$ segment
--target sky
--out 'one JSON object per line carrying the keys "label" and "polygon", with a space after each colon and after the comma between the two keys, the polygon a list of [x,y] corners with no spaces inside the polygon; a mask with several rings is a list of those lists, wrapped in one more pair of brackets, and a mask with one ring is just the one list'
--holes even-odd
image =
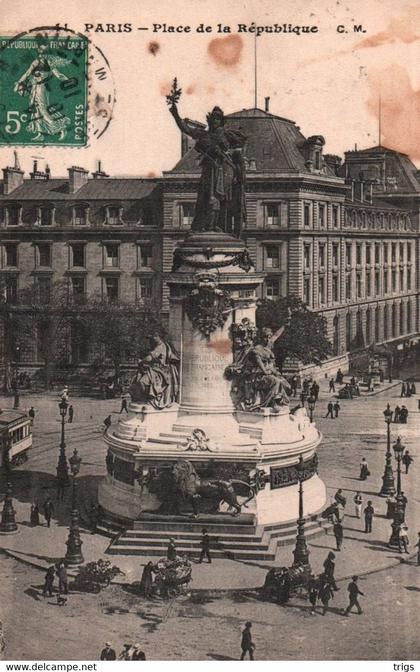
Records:
{"label": "sky", "polygon": [[[165,96],[175,75],[183,91],[179,104],[180,115],[203,122],[209,109],[218,104],[227,113],[254,106],[255,87],[254,66],[255,40],[257,47],[257,106],[264,109],[264,96],[270,96],[270,112],[296,121],[304,135],[323,135],[326,140],[325,152],[342,155],[347,150],[378,145],[378,112],[380,95],[382,114],[382,144],[406,153],[420,166],[420,74],[417,65],[420,61],[420,6],[418,2],[396,3],[392,0],[252,0],[245,1],[156,0],[96,0],[93,4],[82,0],[37,0],[36,4],[21,0],[0,0],[0,35],[14,35],[41,25],[67,24],[73,30],[87,35],[94,46],[101,50],[109,62],[115,94],[111,123],[100,138],[91,137],[87,148],[41,147],[18,148],[19,160],[24,171],[31,169],[34,155],[38,157],[39,169],[48,161],[53,176],[64,176],[68,167],[75,164],[92,171],[100,159],[103,169],[110,175],[154,176],[171,169],[180,156],[180,136],[165,101]],[[318,27],[318,31],[298,35],[294,32],[263,33],[257,38],[249,29],[253,21],[257,26],[282,25]],[[13,162],[13,147],[0,147],[0,166]],[[132,32],[105,32],[107,24],[131,24]],[[190,26],[190,32],[168,32],[169,26]],[[200,24],[213,27],[211,32],[196,32]],[[218,32],[218,24],[231,27],[231,32]],[[354,25],[361,25],[364,32],[354,32]],[[85,32],[85,24],[95,24],[89,32]],[[162,27],[153,33],[153,23]],[[241,23],[245,32],[237,32]]]}

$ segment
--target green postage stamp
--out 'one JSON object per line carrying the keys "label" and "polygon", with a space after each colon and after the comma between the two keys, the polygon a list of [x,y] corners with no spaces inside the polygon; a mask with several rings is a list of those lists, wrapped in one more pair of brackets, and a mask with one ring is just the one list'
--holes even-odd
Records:
{"label": "green postage stamp", "polygon": [[87,142],[88,80],[87,70],[88,56],[88,40],[79,35],[71,36],[42,36],[26,34],[20,37],[0,37],[0,145],[46,145],[85,146]]}

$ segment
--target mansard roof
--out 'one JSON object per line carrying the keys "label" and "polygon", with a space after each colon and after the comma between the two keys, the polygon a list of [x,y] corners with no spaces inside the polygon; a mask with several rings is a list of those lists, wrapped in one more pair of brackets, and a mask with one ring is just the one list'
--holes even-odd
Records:
{"label": "mansard roof", "polygon": [[407,154],[397,151],[381,145],[378,145],[373,147],[361,150],[349,151],[345,153],[345,161],[340,170],[343,174],[349,175],[355,179],[359,178],[358,171],[363,173],[363,166],[361,172],[358,164],[366,160],[379,166],[381,164],[385,166],[385,190],[387,194],[397,193],[420,193],[420,172],[416,167]]}
{"label": "mansard roof", "polygon": [[[250,161],[255,161],[255,172],[274,172],[278,171],[309,172],[305,164],[305,158],[302,150],[306,139],[294,121],[274,115],[258,108],[251,108],[232,113],[225,116],[225,125],[227,129],[241,130],[247,137],[245,148],[245,157]],[[170,172],[179,173],[199,172],[199,155],[193,147],[185,154]],[[322,174],[332,177],[337,177],[329,166],[325,165],[325,170]]]}
{"label": "mansard roof", "polygon": [[4,195],[2,185],[0,181],[0,200],[12,200],[23,201],[27,200],[52,201],[66,200],[75,201],[142,199],[150,195],[156,187],[157,181],[155,180],[128,178],[113,178],[91,179],[75,193],[70,193],[68,178],[55,178],[46,180],[36,179],[27,179],[8,195]]}

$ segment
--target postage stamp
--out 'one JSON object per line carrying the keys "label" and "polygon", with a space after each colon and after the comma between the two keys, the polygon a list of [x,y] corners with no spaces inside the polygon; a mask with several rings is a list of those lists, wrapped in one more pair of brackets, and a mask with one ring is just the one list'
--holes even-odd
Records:
{"label": "postage stamp", "polygon": [[0,145],[52,145],[83,146],[87,145],[88,85],[88,40],[81,35],[57,35],[27,34],[16,37],[0,37]]}

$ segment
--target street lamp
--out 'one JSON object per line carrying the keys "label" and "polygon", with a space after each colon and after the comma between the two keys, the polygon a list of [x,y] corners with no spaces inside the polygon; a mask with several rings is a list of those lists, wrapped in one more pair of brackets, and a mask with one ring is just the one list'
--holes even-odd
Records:
{"label": "street lamp", "polygon": [[2,440],[2,454],[4,471],[6,476],[6,490],[1,517],[0,528],[0,534],[12,534],[17,532],[18,530],[15,518],[15,511],[13,507],[12,491],[12,487],[10,479],[11,474],[10,461],[10,456],[9,452],[11,447],[11,439],[8,428],[6,428],[3,433]]}
{"label": "street lamp", "polygon": [[393,446],[394,453],[397,461],[397,490],[395,510],[392,525],[392,531],[389,546],[399,547],[399,533],[401,526],[405,521],[405,499],[402,494],[401,489],[401,460],[405,447],[402,443],[400,437],[398,437],[396,442]]}
{"label": "street lamp", "polygon": [[65,451],[66,444],[65,443],[65,419],[67,412],[68,402],[63,398],[59,404],[59,409],[61,417],[61,437],[59,458],[56,470],[57,476],[57,496],[63,492],[63,488],[69,484],[68,466]]}
{"label": "street lamp", "polygon": [[73,481],[72,504],[72,509],[71,513],[68,539],[66,543],[67,546],[67,550],[65,558],[65,563],[70,566],[81,565],[84,561],[81,549],[83,543],[80,538],[79,525],[79,515],[77,507],[76,488],[76,477],[79,472],[82,460],[78,455],[77,449],[74,449],[73,455],[69,460]]}
{"label": "street lamp", "polygon": [[382,478],[383,482],[381,490],[379,494],[381,496],[386,497],[395,495],[395,486],[392,465],[391,442],[390,429],[393,413],[388,402],[386,409],[383,412],[384,417],[387,427],[387,447],[385,455],[385,464],[384,473]]}
{"label": "street lamp", "polygon": [[310,422],[313,423],[313,414],[315,407],[316,403],[316,399],[311,395],[310,395],[307,400],[309,410],[310,414]]}
{"label": "street lamp", "polygon": [[303,458],[301,454],[297,468],[299,487],[299,516],[297,522],[297,528],[298,528],[295,547],[293,553],[294,559],[293,566],[307,566],[310,570],[309,555],[309,551],[307,547],[304,527],[305,523],[303,511],[303,487],[304,467]]}
{"label": "street lamp", "polygon": [[14,409],[18,409],[20,405],[20,400],[18,384],[19,367],[20,353],[20,345],[18,340],[15,346],[15,352],[14,377]]}

